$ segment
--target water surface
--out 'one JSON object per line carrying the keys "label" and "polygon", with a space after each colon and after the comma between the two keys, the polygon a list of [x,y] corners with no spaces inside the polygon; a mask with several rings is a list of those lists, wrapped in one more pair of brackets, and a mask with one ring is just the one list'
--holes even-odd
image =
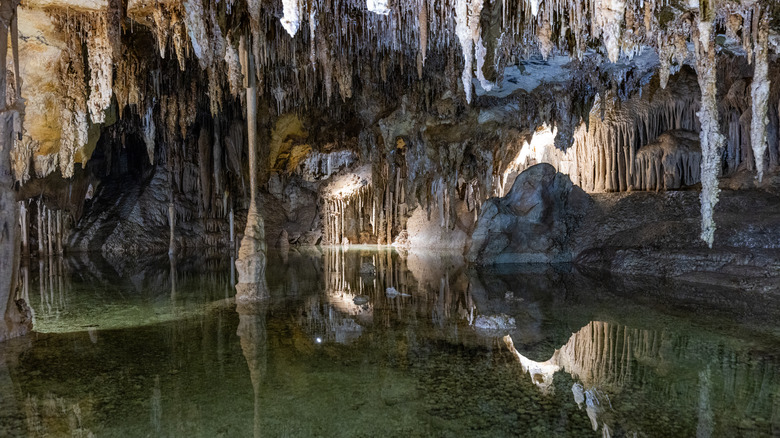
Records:
{"label": "water surface", "polygon": [[[22,270],[20,292],[34,308],[36,333],[0,345],[0,436],[145,437],[360,436],[478,436],[775,436],[780,434],[779,299],[730,289],[643,278],[619,278],[576,272],[570,267],[508,267],[497,270],[469,269],[459,257],[436,254],[402,256],[393,252],[359,248],[351,250],[315,250],[271,255],[267,272],[271,298],[250,313],[238,314],[231,300],[235,279],[229,255],[106,261],[95,255],[36,261]],[[479,322],[513,319],[513,325],[495,330],[478,329]],[[376,274],[360,272],[367,262],[375,266]],[[394,287],[401,295],[388,297],[387,288]]]}

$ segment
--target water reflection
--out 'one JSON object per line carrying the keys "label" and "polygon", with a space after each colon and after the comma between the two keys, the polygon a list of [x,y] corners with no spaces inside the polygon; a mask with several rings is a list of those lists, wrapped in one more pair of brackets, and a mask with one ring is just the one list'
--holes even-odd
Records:
{"label": "water reflection", "polygon": [[[266,274],[270,299],[237,307],[230,301],[236,286],[229,254],[207,254],[146,260],[109,261],[93,256],[41,260],[37,269],[22,271],[20,293],[29,295],[40,334],[0,344],[0,436],[368,436],[379,430],[389,436],[694,436],[774,435],[780,426],[780,382],[776,315],[780,313],[772,300],[682,284],[581,275],[566,267],[542,269],[473,270],[456,257],[355,249],[269,253]],[[514,321],[488,330],[477,328],[479,319]]]}
{"label": "water reflection", "polygon": [[249,305],[238,305],[239,322],[237,332],[240,339],[241,349],[248,365],[250,377],[254,395],[253,434],[255,438],[260,437],[262,428],[261,421],[262,413],[261,390],[260,386],[267,371],[267,339],[266,322],[267,302],[256,302]]}
{"label": "water reflection", "polygon": [[[37,260],[38,270],[31,276],[26,264],[22,264],[20,277],[22,281],[18,293],[26,298],[33,312],[35,331],[49,333],[87,331],[96,337],[98,330],[121,328],[152,324],[177,319],[202,312],[204,304],[230,298],[235,292],[226,256],[216,253],[169,257],[165,255],[144,260],[132,259],[114,261],[104,259],[98,255],[85,253],[67,257],[45,257]],[[30,285],[37,285],[38,292],[30,294]]]}
{"label": "water reflection", "polygon": [[[558,371],[565,371],[574,382],[571,386],[571,395],[578,407],[585,409],[594,432],[601,429],[603,436],[610,436],[617,430],[628,435],[646,433],[647,427],[636,422],[635,412],[630,412],[637,406],[659,410],[664,405],[680,409],[688,421],[696,419],[696,436],[713,436],[715,424],[713,403],[719,403],[718,410],[745,419],[739,426],[754,426],[757,420],[771,418],[772,430],[777,426],[778,401],[766,392],[768,388],[780,388],[780,382],[777,369],[769,369],[749,353],[738,354],[726,344],[682,331],[666,328],[651,330],[600,321],[592,321],[576,332],[546,362],[535,362],[517,351],[510,336],[504,336],[505,343],[535,385],[543,391],[550,391]],[[660,428],[678,426],[659,422],[653,425]],[[725,424],[732,419],[723,418]]]}

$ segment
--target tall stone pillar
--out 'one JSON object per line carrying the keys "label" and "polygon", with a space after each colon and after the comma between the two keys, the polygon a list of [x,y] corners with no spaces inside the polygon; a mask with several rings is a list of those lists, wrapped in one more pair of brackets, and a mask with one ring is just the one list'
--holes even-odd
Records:
{"label": "tall stone pillar", "polygon": [[[19,0],[0,0],[0,319],[0,341],[25,334],[32,328],[32,317],[28,306],[22,299],[16,300],[15,291],[20,251],[19,211],[13,186],[14,180],[10,154],[16,136],[20,135],[23,113],[23,107],[18,95],[15,107],[8,107],[6,100],[6,62],[9,30],[13,30],[12,40],[14,51],[14,59],[18,60],[18,42],[16,34],[16,8]],[[18,61],[16,69],[18,73]]]}
{"label": "tall stone pillar", "polygon": [[258,187],[257,174],[257,90],[253,55],[245,38],[242,37],[240,46],[243,71],[246,90],[248,146],[248,152],[250,180],[250,203],[244,235],[242,239],[236,264],[239,280],[236,286],[236,300],[239,306],[245,303],[259,300],[268,297],[268,290],[265,277],[266,263],[266,245],[263,219],[258,210],[257,187]]}

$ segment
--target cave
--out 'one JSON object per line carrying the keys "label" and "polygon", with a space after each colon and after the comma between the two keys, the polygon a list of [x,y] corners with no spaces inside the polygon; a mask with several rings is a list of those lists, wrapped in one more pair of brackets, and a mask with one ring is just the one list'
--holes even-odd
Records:
{"label": "cave", "polygon": [[283,436],[777,436],[780,432],[780,34],[780,2],[774,0],[162,0],[0,0],[0,220],[0,437]]}

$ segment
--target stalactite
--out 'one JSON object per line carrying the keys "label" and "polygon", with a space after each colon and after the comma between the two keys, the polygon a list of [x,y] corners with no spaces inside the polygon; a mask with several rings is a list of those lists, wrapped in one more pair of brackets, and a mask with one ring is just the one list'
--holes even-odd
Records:
{"label": "stalactite", "polygon": [[469,20],[469,9],[470,3],[466,0],[457,0],[456,5],[456,34],[461,46],[464,62],[464,67],[461,76],[467,103],[471,103],[472,89],[471,78],[472,80],[473,44],[473,40],[470,32],[468,20]]}
{"label": "stalactite", "polygon": [[231,95],[235,98],[240,95],[242,86],[242,79],[241,68],[238,53],[229,36],[226,39],[226,44],[224,61],[227,65],[228,69],[227,77],[230,89]]}
{"label": "stalactite", "polygon": [[85,68],[81,59],[81,44],[77,34],[73,31],[68,40],[68,50],[64,51],[60,61],[58,73],[64,89],[63,100],[60,110],[60,122],[63,129],[60,137],[59,152],[59,166],[63,177],[68,178],[73,175],[75,156],[77,152],[88,140],[87,98],[85,85]]}
{"label": "stalactite", "polygon": [[428,9],[427,0],[417,0],[418,6],[419,39],[420,61],[420,72],[417,74],[421,77],[421,73],[422,67],[424,67],[427,56],[428,34]]}
{"label": "stalactite", "polygon": [[62,256],[63,252],[63,231],[62,214],[62,210],[57,210],[55,219],[56,225],[56,240],[57,254]]}
{"label": "stalactite", "polygon": [[175,9],[171,11],[171,31],[174,48],[179,66],[181,72],[186,70],[186,56],[185,51],[187,40],[186,32],[187,32],[184,20],[181,19],[182,14],[179,10]]}
{"label": "stalactite", "polygon": [[43,255],[44,247],[43,220],[44,214],[43,212],[45,207],[42,204],[42,199],[39,197],[37,201],[37,209],[36,213],[37,221],[37,232],[38,254],[39,257]]}
{"label": "stalactite", "polygon": [[173,255],[176,251],[175,227],[176,225],[176,210],[174,202],[172,196],[168,204],[168,214],[169,236],[169,255]]}
{"label": "stalactite", "polygon": [[185,12],[184,20],[191,45],[194,53],[199,62],[201,69],[205,69],[210,66],[212,62],[209,38],[204,18],[208,16],[204,10],[203,5],[201,0],[190,0],[183,2]]}
{"label": "stalactite", "polygon": [[162,3],[156,3],[154,8],[152,11],[152,18],[154,22],[154,30],[159,52],[161,58],[165,59],[167,46],[169,37],[169,29],[171,25],[171,21],[165,10],[165,5]]}
{"label": "stalactite", "polygon": [[[219,118],[214,119],[213,155],[213,175],[215,196],[218,196],[224,194],[224,190],[222,176],[223,171],[222,158],[223,154]],[[222,216],[223,218],[225,213],[223,208]]]}
{"label": "stalactite", "polygon": [[52,217],[52,210],[47,208],[46,211],[46,219],[47,251],[47,255],[51,256],[55,253],[53,251],[54,239],[54,231]]}
{"label": "stalactite", "polygon": [[109,37],[108,25],[105,16],[98,14],[88,23],[87,36],[87,42],[88,62],[90,74],[90,90],[88,104],[90,118],[93,123],[103,123],[105,119],[104,111],[110,106],[113,89],[113,51]]}
{"label": "stalactite", "polygon": [[143,119],[143,138],[146,146],[147,154],[150,164],[154,164],[155,142],[156,128],[153,116],[154,105],[149,105],[146,110]]}
{"label": "stalactite", "polygon": [[283,16],[280,21],[283,27],[291,37],[295,36],[300,26],[301,18],[300,19],[301,8],[301,4],[300,0],[282,0],[283,8]]}
{"label": "stalactite", "polygon": [[235,247],[235,225],[234,212],[232,206],[229,211],[229,225],[230,247],[233,248]]}
{"label": "stalactite", "polygon": [[764,162],[764,156],[767,150],[768,104],[770,88],[770,81],[768,77],[768,58],[769,54],[768,45],[768,18],[764,15],[762,19],[758,10],[754,19],[759,20],[758,29],[755,36],[754,50],[755,50],[754,74],[751,86],[752,108],[752,114],[750,136],[755,161],[758,180],[762,181],[765,167]]}
{"label": "stalactite", "polygon": [[545,61],[551,55],[554,48],[554,44],[552,40],[552,26],[548,17],[547,14],[542,14],[539,19],[540,23],[537,29],[537,37],[539,50],[542,56]]}
{"label": "stalactite", "polygon": [[[720,155],[725,139],[720,132],[717,102],[717,82],[716,49],[711,36],[703,45],[701,38],[696,38],[696,65],[701,93],[701,108],[697,114],[701,125],[700,137],[702,153],[701,176],[702,188],[700,196],[702,218],[701,229],[702,227],[701,238],[711,248],[713,243],[716,226],[713,218],[714,208],[717,203],[720,190],[718,186],[718,178],[720,166]],[[705,27],[707,22],[700,22],[698,28]]]}
{"label": "stalactite", "polygon": [[21,234],[21,240],[22,250],[21,252],[23,257],[28,257],[30,253],[29,246],[29,222],[27,206],[26,201],[19,201],[19,215]]}
{"label": "stalactite", "polygon": [[212,150],[212,139],[208,129],[205,126],[201,128],[198,140],[198,166],[200,181],[201,208],[205,215],[211,208],[211,178],[212,174],[211,170],[212,160],[211,154]]}

